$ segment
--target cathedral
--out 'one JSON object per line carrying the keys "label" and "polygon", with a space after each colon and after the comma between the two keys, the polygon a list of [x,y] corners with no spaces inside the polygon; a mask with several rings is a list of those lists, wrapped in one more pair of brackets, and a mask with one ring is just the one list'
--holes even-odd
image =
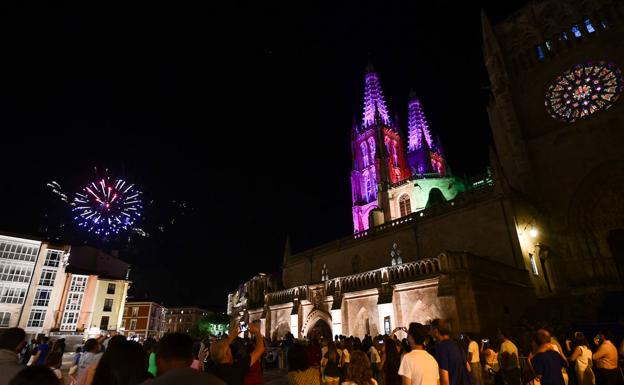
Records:
{"label": "cathedral", "polygon": [[232,317],[261,322],[262,333],[271,338],[281,338],[290,331],[295,337],[383,334],[412,322],[426,323],[435,318],[449,318],[454,330],[490,332],[501,326],[514,326],[541,303],[567,304],[583,298],[597,304],[609,294],[621,292],[624,281],[624,147],[624,107],[621,102],[624,29],[624,4],[610,0],[548,0],[532,2],[495,26],[482,13],[483,53],[492,91],[487,108],[494,140],[489,169],[482,176],[466,179],[453,177],[446,162],[442,144],[428,123],[419,100],[412,95],[407,105],[408,123],[405,132],[387,109],[379,74],[369,65],[364,76],[364,116],[351,128],[352,158],[351,183],[354,234],[293,255],[288,244],[284,255],[281,281],[260,273],[228,295],[228,312]]}

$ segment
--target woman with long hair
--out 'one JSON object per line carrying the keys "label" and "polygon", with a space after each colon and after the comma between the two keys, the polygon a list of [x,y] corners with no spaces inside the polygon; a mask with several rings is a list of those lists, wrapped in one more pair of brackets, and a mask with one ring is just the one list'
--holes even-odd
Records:
{"label": "woman with long hair", "polygon": [[52,370],[59,380],[60,385],[64,385],[64,378],[60,368],[61,368],[62,364],[62,356],[63,354],[59,351],[51,351],[46,357],[45,361],[45,365]]}
{"label": "woman with long hair", "polygon": [[385,359],[383,364],[382,371],[383,385],[401,385],[402,381],[401,377],[398,373],[400,365],[400,355],[395,342],[392,338],[385,336],[383,342],[385,355]]}
{"label": "woman with long hair", "polygon": [[[568,360],[576,363],[575,368],[577,379],[577,385],[595,385],[595,377],[592,368],[592,352],[589,346],[589,344],[585,336],[580,332],[575,332],[574,337],[573,346],[574,350]],[[568,350],[572,350],[569,345],[570,340],[566,340]]]}
{"label": "woman with long hair", "polygon": [[338,354],[336,346],[334,342],[330,340],[327,346],[327,352],[323,358],[324,373],[326,380],[327,385],[338,385],[340,380],[340,373],[339,362],[340,358]]}
{"label": "woman with long hair", "polygon": [[351,354],[349,367],[347,371],[347,381],[342,384],[344,385],[378,385],[377,381],[373,377],[369,356],[361,351],[355,351]]}
{"label": "woman with long hair", "polygon": [[109,346],[101,358],[97,366],[93,380],[92,385],[137,385],[152,377],[148,370],[148,361],[144,350],[141,345],[133,341],[123,341]]}

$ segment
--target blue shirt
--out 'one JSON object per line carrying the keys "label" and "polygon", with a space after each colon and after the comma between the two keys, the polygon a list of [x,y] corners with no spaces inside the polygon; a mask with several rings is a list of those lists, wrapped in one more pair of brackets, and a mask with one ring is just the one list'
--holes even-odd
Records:
{"label": "blue shirt", "polygon": [[469,380],[466,365],[467,361],[465,355],[456,343],[449,339],[438,343],[435,347],[435,358],[438,363],[440,369],[448,371],[450,385],[469,385]]}
{"label": "blue shirt", "polygon": [[540,379],[541,385],[564,385],[564,380],[562,374],[562,368],[567,366],[567,363],[560,354],[552,350],[536,354],[532,359],[533,368],[536,374],[541,377]]}
{"label": "blue shirt", "polygon": [[35,365],[44,365],[46,356],[47,356],[49,349],[49,345],[45,343],[44,344],[38,345],[36,349],[35,350],[35,354],[40,351],[40,354],[36,362],[35,361]]}

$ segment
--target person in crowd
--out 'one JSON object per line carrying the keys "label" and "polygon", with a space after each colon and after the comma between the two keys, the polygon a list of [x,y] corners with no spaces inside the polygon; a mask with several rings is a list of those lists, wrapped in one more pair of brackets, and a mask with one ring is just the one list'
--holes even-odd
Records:
{"label": "person in crowd", "polygon": [[45,366],[46,366],[53,371],[59,381],[59,385],[65,385],[64,377],[61,371],[62,362],[62,358],[63,354],[59,351],[52,350],[47,356],[45,362]]}
{"label": "person in crowd", "polygon": [[156,377],[157,375],[156,356],[155,351],[157,342],[154,338],[150,337],[145,339],[143,344],[143,348],[148,358],[148,371],[152,376]]}
{"label": "person in crowd", "polygon": [[210,371],[229,385],[243,385],[245,377],[249,371],[251,366],[257,362],[265,351],[264,340],[257,325],[251,322],[248,330],[255,338],[255,346],[253,351],[243,359],[235,360],[230,345],[239,333],[239,328],[237,323],[230,332],[228,338],[217,341],[211,345],[210,354],[215,364]]}
{"label": "person in crowd", "polygon": [[594,342],[598,347],[598,348],[592,357],[596,367],[596,385],[616,385],[618,382],[618,355],[617,350],[611,340],[612,338],[610,332],[606,331],[602,331],[594,337]]}
{"label": "person in crowd", "polygon": [[14,376],[24,368],[24,365],[20,364],[18,353],[24,346],[26,344],[25,339],[26,335],[23,329],[14,327],[6,329],[0,333],[0,385],[7,385]]}
{"label": "person in crowd", "polygon": [[350,355],[353,350],[353,338],[348,337],[344,341],[344,345],[342,350],[341,363],[341,383],[346,377],[348,367],[350,363]]}
{"label": "person in crowd", "polygon": [[170,333],[163,336],[158,343],[156,349],[156,361],[158,376],[154,379],[148,379],[140,385],[226,385],[226,383],[212,374],[195,370],[190,367],[193,360],[193,340],[189,335],[181,333]]}
{"label": "person in crowd", "polygon": [[381,357],[375,343],[369,335],[367,342],[368,347],[367,352],[369,356],[371,367],[373,373],[373,377],[377,380],[379,380],[380,374]]}
{"label": "person in crowd", "polygon": [[324,374],[326,381],[327,385],[338,385],[340,380],[339,355],[336,346],[334,342],[330,340],[327,345],[327,352],[324,356],[322,360],[322,365],[324,368]]}
{"label": "person in crowd", "polygon": [[363,352],[358,350],[353,352],[351,355],[349,368],[347,372],[347,380],[341,385],[378,385],[377,381],[373,377],[372,369],[370,363],[370,357]]}
{"label": "person in crowd", "polygon": [[32,338],[27,344],[26,342],[20,352],[20,363],[23,365],[27,365],[31,357],[32,357],[33,351],[36,345],[36,341]]}
{"label": "person in crowd", "polygon": [[551,335],[545,330],[540,330],[533,336],[533,341],[538,347],[535,354],[529,357],[531,365],[541,385],[564,385],[564,379],[562,373],[562,368],[567,366],[567,361],[560,353],[556,351],[551,342]]}
{"label": "person in crowd", "polygon": [[440,372],[438,363],[434,357],[425,350],[425,343],[429,332],[425,326],[419,323],[410,323],[408,330],[408,335],[407,339],[411,349],[412,350],[404,355],[401,361],[398,373],[402,378],[402,385],[440,385]]}
{"label": "person in crowd", "polygon": [[90,366],[98,362],[102,355],[100,351],[100,346],[98,340],[92,338],[87,340],[84,345],[82,354],[79,361],[76,375],[77,379],[77,383],[84,382],[83,378],[85,378],[86,374],[86,369]]}
{"label": "person in crowd", "polygon": [[[263,367],[262,363],[265,352],[263,352],[260,359],[251,365],[249,370],[245,377],[244,381],[244,385],[263,385]],[[247,341],[245,346],[246,352],[245,356],[248,357],[250,356],[255,348],[255,344],[251,339]],[[266,341],[263,342],[266,348]],[[261,335],[259,338],[263,338]],[[257,336],[253,338],[258,338]]]}
{"label": "person in crowd", "polygon": [[502,377],[506,385],[520,385],[521,381],[521,371],[519,361],[518,347],[508,338],[509,334],[501,330],[498,334],[497,339],[500,343],[500,348],[498,354],[499,365]]}
{"label": "person in crowd", "polygon": [[399,374],[399,370],[401,359],[394,339],[386,335],[383,340],[383,344],[384,358],[381,370],[382,383],[385,385],[401,385],[402,381],[401,377]]}
{"label": "person in crowd", "polygon": [[[80,373],[77,381],[77,385],[91,385],[95,376],[96,371],[99,364],[99,361],[104,354],[100,351],[98,354],[98,358],[94,361],[89,363]],[[118,344],[120,344],[126,341],[126,338],[122,335],[116,335],[111,337],[107,344],[109,348]],[[99,348],[100,346],[99,340],[97,344]]]}
{"label": "person in crowd", "polygon": [[108,349],[104,352],[97,365],[93,378],[92,385],[136,385],[141,383],[148,379],[154,377],[148,372],[148,368],[145,351],[138,342],[123,340],[117,342],[111,339]]}
{"label": "person in crowd", "polygon": [[[553,328],[549,326],[546,326],[539,330],[545,331],[550,337],[550,343],[553,350],[562,355],[563,358],[567,360],[567,357],[563,354],[563,350],[557,338],[555,337]],[[562,374],[564,381],[564,385],[568,385],[569,377],[565,366],[562,370]]]}
{"label": "person in crowd", "polygon": [[470,366],[470,385],[483,385],[482,374],[482,368],[480,360],[480,349],[475,337],[467,333],[462,333],[465,337],[467,344],[467,359]]}
{"label": "person in crowd", "polygon": [[355,337],[353,341],[353,351],[365,351],[363,348],[362,341],[357,337]]}
{"label": "person in crowd", "polygon": [[53,343],[52,351],[56,351],[61,353],[62,355],[65,351],[66,346],[65,339],[66,338],[60,338]]}
{"label": "person in crowd", "polygon": [[68,375],[70,380],[70,384],[72,385],[76,384],[77,380],[77,372],[79,363],[82,353],[82,347],[76,347],[72,362],[72,366],[70,368],[68,372]]}
{"label": "person in crowd", "polygon": [[201,347],[201,343],[197,341],[195,341],[193,347],[193,361],[190,367],[196,370],[202,370],[202,366],[199,357]]}
{"label": "person in crowd", "polygon": [[50,347],[48,344],[48,337],[44,336],[40,336],[37,342],[37,346],[34,350],[34,356],[32,362],[33,365],[44,365],[46,356],[49,353]]}
{"label": "person in crowd", "polygon": [[322,356],[322,350],[318,339],[314,338],[308,347],[307,352],[310,367],[311,366],[316,367],[320,367]]}
{"label": "person in crowd", "polygon": [[436,342],[435,351],[435,357],[439,367],[441,385],[469,385],[469,380],[467,370],[466,357],[457,343],[450,339],[450,334],[451,330],[447,322],[441,319],[435,319],[431,325],[431,330],[432,336]]}
{"label": "person in crowd", "polygon": [[60,384],[58,379],[54,372],[44,365],[33,365],[25,368],[15,375],[15,376],[7,385],[58,385]]}
{"label": "person in crowd", "polygon": [[310,366],[310,364],[306,347],[300,344],[293,344],[288,351],[288,371],[287,375],[288,385],[321,385],[321,378],[319,368]]}
{"label": "person in crowd", "polygon": [[568,350],[573,352],[568,359],[570,362],[575,362],[575,369],[577,381],[577,385],[595,385],[595,377],[592,368],[592,353],[587,340],[581,332],[575,332],[574,337],[573,348],[569,340],[566,341]]}

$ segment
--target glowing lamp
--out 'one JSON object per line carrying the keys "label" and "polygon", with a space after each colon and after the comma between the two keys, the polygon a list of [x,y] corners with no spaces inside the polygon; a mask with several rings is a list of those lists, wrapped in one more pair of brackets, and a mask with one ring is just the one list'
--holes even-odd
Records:
{"label": "glowing lamp", "polygon": [[529,231],[529,235],[533,238],[536,238],[538,234],[538,230],[533,228]]}

